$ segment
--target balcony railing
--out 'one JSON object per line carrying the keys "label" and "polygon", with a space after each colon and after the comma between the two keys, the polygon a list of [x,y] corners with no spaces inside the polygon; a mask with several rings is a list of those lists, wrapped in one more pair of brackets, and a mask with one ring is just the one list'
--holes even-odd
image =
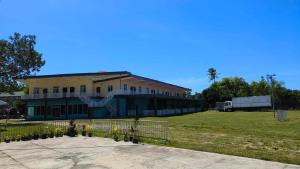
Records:
{"label": "balcony railing", "polygon": [[49,93],[45,94],[31,94],[22,96],[21,99],[41,99],[50,98],[48,99],[53,98],[64,98],[81,97],[87,97],[91,96],[91,94],[83,93]]}

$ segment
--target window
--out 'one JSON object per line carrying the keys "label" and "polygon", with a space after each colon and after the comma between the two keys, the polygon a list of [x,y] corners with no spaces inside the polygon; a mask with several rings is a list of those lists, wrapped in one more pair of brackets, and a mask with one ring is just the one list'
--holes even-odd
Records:
{"label": "window", "polygon": [[53,87],[53,94],[58,94],[59,92],[59,87]]}
{"label": "window", "polygon": [[151,92],[151,94],[155,94],[155,90],[152,89]]}
{"label": "window", "polygon": [[147,90],[147,94],[149,94],[149,88],[145,89]]}
{"label": "window", "polygon": [[78,114],[83,114],[83,106],[84,105],[80,104],[78,106]]}
{"label": "window", "polygon": [[61,105],[61,115],[65,115],[66,110],[66,106],[65,105]]}
{"label": "window", "polygon": [[75,91],[75,87],[70,87],[70,93],[74,93]]}
{"label": "window", "polygon": [[132,86],[130,88],[131,93],[132,92],[136,92],[136,87]]}
{"label": "window", "polygon": [[67,93],[68,92],[68,88],[66,87],[63,88],[63,93]]}
{"label": "window", "polygon": [[113,87],[114,86],[110,85],[108,87],[108,92],[109,92],[113,91]]}
{"label": "window", "polygon": [[48,89],[46,88],[43,89],[43,94],[47,94],[48,93]]}
{"label": "window", "polygon": [[85,104],[83,106],[83,114],[88,114],[88,106],[89,105]]}
{"label": "window", "polygon": [[158,90],[156,92],[158,95],[160,91]]}
{"label": "window", "polygon": [[77,114],[78,112],[77,105],[75,103],[73,106],[73,114]]}
{"label": "window", "polygon": [[34,88],[33,94],[37,94],[38,96],[39,92],[39,88]]}
{"label": "window", "polygon": [[124,91],[127,91],[128,86],[126,85],[128,84],[124,84]]}
{"label": "window", "polygon": [[96,87],[96,92],[97,96],[100,96],[101,91],[101,87]]}
{"label": "window", "polygon": [[73,107],[72,105],[68,105],[68,114],[72,114],[73,113],[73,109],[72,111]]}
{"label": "window", "polygon": [[80,88],[80,93],[86,93],[86,85],[81,85]]}
{"label": "window", "polygon": [[138,89],[139,93],[143,92],[142,91],[142,87],[140,85]]}

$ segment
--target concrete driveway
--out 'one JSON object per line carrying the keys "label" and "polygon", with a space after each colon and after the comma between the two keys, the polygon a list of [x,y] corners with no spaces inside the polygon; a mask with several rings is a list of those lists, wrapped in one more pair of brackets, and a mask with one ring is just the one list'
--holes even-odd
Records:
{"label": "concrete driveway", "polygon": [[181,149],[164,147],[151,145],[134,145],[130,143],[120,142],[115,142],[110,139],[100,138],[77,137],[75,138],[64,137],[58,138],[42,140],[37,140],[25,142],[0,143],[0,169],[28,168],[37,169],[49,168],[53,169],[58,168],[80,168],[84,169],[89,168],[95,168],[134,169],[142,169],[146,168],[163,169],[238,169],[300,169],[300,166],[279,163],[252,159],[232,156]]}

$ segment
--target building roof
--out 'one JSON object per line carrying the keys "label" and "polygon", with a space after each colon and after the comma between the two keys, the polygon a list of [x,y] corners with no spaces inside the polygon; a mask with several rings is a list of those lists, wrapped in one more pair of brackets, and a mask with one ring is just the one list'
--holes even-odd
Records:
{"label": "building roof", "polygon": [[[131,72],[125,71],[116,71],[112,72],[103,72],[85,73],[81,73],[63,74],[43,75],[33,76],[28,76],[24,79],[36,79],[45,78],[62,77],[79,76],[89,76],[106,75],[120,75],[120,77],[108,78],[109,79],[97,80],[93,82],[99,82],[104,81],[113,80],[126,77],[132,77],[145,80],[151,81],[162,84],[174,87],[183,89],[189,91],[191,91],[191,89],[168,83],[156,80],[149,78],[144,77],[132,74]],[[124,75],[125,73],[125,77]]]}
{"label": "building roof", "polygon": [[130,74],[130,72],[124,71],[115,71],[113,72],[100,72],[84,73],[77,73],[63,74],[59,74],[45,75],[29,76],[28,76],[23,79],[31,79],[44,78],[61,77],[79,76],[89,76],[106,75],[113,75],[126,74]]}

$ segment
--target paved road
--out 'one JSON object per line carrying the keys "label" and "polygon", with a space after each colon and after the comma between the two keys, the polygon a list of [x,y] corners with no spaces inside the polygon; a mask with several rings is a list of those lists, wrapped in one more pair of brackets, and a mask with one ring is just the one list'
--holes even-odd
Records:
{"label": "paved road", "polygon": [[119,142],[117,143],[109,139],[99,138],[78,137],[74,138],[65,137],[43,140],[37,140],[25,142],[0,143],[0,169],[28,168],[32,169],[55,168],[63,168],[67,169],[72,168],[84,169],[89,168],[101,168],[105,169],[109,168],[120,169],[179,169],[300,169],[300,166],[279,163],[252,159],[225,155],[180,149],[149,145],[134,145],[130,143]]}

